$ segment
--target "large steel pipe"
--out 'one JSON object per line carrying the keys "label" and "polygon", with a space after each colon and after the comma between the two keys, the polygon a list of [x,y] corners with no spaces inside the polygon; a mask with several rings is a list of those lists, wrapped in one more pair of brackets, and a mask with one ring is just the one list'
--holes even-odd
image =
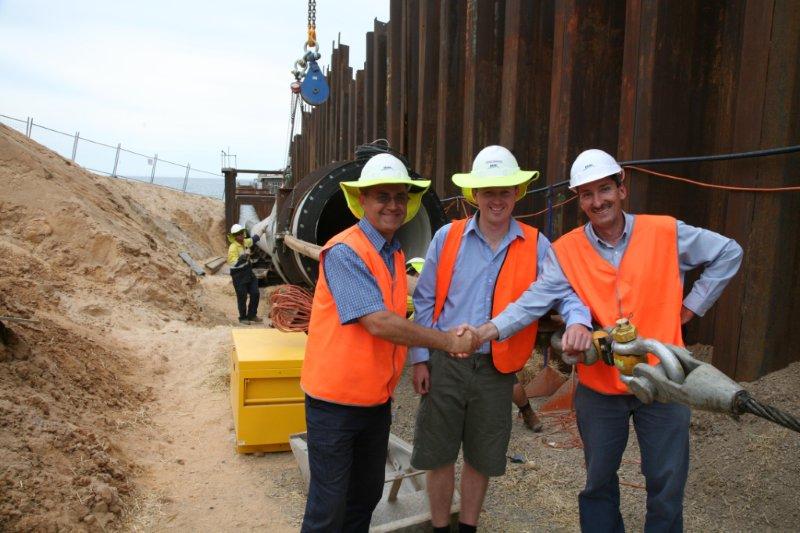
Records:
{"label": "large steel pipe", "polygon": [[[323,246],[332,236],[357,222],[348,208],[339,182],[357,180],[368,158],[361,158],[354,161],[337,162],[312,172],[293,187],[286,187],[279,190],[277,199],[272,211],[268,217],[254,225],[251,231],[256,232],[267,226],[266,238],[259,241],[258,246],[268,254],[274,269],[285,282],[313,287],[316,282],[318,271],[318,262],[283,244],[283,235],[292,235],[301,240]],[[399,230],[398,235],[407,257],[424,256],[434,232],[448,221],[436,194],[429,190],[423,197],[422,206],[416,216]],[[422,179],[419,175],[411,171],[412,179]]]}

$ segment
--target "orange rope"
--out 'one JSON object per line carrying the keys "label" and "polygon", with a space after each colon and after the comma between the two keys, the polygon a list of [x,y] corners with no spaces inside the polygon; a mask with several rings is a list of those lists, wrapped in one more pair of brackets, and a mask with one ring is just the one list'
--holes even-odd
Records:
{"label": "orange rope", "polygon": [[[516,216],[515,218],[518,219],[533,217],[546,213],[548,211],[548,207],[544,209],[539,211],[535,213]],[[575,195],[564,201],[552,206],[552,210],[553,209],[560,207],[576,199],[578,197]]]}
{"label": "orange rope", "polygon": [[626,166],[626,168],[661,177],[695,185],[701,187],[715,189],[744,192],[777,192],[800,191],[800,186],[774,187],[761,188],[757,187],[749,187],[731,186],[712,184],[672,175],[651,170],[636,166]]}
{"label": "orange rope", "polygon": [[[545,417],[552,418],[557,427],[542,438],[543,443],[548,446],[555,449],[583,449],[583,443],[578,432],[574,409],[566,412],[539,412],[539,417]],[[566,438],[556,441],[549,437],[555,434],[565,434]]]}
{"label": "orange rope", "polygon": [[292,285],[280,285],[270,296],[271,305],[269,317],[273,325],[281,331],[290,332],[307,332],[310,318],[313,296],[309,291],[298,286]]}

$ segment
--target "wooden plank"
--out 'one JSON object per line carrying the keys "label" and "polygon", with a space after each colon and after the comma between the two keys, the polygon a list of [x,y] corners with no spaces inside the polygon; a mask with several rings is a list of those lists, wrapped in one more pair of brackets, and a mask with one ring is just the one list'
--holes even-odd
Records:
{"label": "wooden plank", "polygon": [[438,104],[439,104],[437,87],[439,48],[439,15],[440,7],[439,2],[429,1],[420,5],[418,25],[419,45],[419,56],[418,75],[419,83],[416,97],[418,121],[417,119],[415,158],[412,163],[414,170],[428,180],[433,176],[435,168],[436,146],[437,135],[436,126]]}
{"label": "wooden plank", "polygon": [[[750,336],[760,336],[753,324],[764,325],[750,304],[749,291],[752,282],[751,277],[763,258],[753,256],[753,239],[750,233],[754,207],[753,193],[738,193],[729,195],[724,234],[736,240],[744,247],[746,252],[740,273],[730,282],[718,304],[714,338],[715,350],[713,363],[723,372],[738,379],[743,378],[745,374],[738,369],[739,363],[745,358],[756,358],[760,360],[764,354],[741,352],[743,345],[753,346],[752,340],[745,340]],[[771,27],[772,2],[746,4],[740,44],[735,96],[733,133],[731,146],[733,150],[750,150],[761,145],[762,104],[764,99],[769,53],[769,43],[763,36],[768,35]],[[757,167],[755,161],[745,161],[727,163],[726,168],[732,180],[748,177],[751,181]],[[736,308],[728,307],[732,303],[738,303]],[[755,344],[763,347],[763,341]]]}
{"label": "wooden plank", "polygon": [[[500,115],[500,144],[508,148],[513,152],[522,168],[543,170],[542,165],[546,163],[547,150],[553,41],[553,2],[526,2],[522,0],[508,0],[506,6]],[[517,212],[528,212],[537,211],[545,205],[540,194],[538,205],[530,194],[526,199],[517,203]]]}
{"label": "wooden plank", "polygon": [[387,24],[376,20],[374,22],[374,36],[373,59],[372,68],[374,69],[372,102],[374,107],[371,128],[375,139],[387,137],[386,123],[387,113]]}
{"label": "wooden plank", "polygon": [[181,251],[178,255],[190,268],[196,275],[201,276],[205,276],[205,272],[192,258],[189,253],[185,251]]}
{"label": "wooden plank", "polygon": [[499,84],[485,81],[501,79],[501,74],[505,5],[505,0],[468,0],[466,10],[466,27],[467,37],[465,47],[465,90],[463,115],[464,139],[462,145],[462,168],[469,168],[476,153],[485,146],[499,143],[500,89]]}
{"label": "wooden plank", "polygon": [[[800,358],[800,353],[787,342],[795,328],[798,315],[791,316],[792,307],[797,312],[796,299],[800,293],[790,293],[790,288],[797,290],[798,232],[800,225],[797,209],[799,203],[795,194],[758,194],[752,196],[752,219],[748,228],[750,237],[743,265],[746,281],[742,309],[743,321],[735,379],[751,380]],[[756,131],[747,133],[751,141],[759,140],[750,146],[760,148],[796,144],[800,130],[799,103],[800,80],[797,55],[788,54],[787,50],[800,51],[800,7],[797,2],[764,2],[747,4],[746,11],[742,72],[754,79],[747,82],[747,89],[755,92],[745,95],[748,105],[742,110],[756,115],[760,122]],[[796,167],[792,170],[786,158],[763,158],[758,160],[755,182],[756,186],[771,187],[797,183]],[[757,48],[749,39],[760,33],[762,40]],[[743,125],[753,124],[742,116]]]}
{"label": "wooden plank", "polygon": [[375,92],[374,88],[376,75],[375,68],[376,56],[374,51],[375,45],[375,37],[374,30],[366,33],[366,56],[364,68],[365,76],[365,86],[363,96],[364,100],[363,104],[365,112],[364,125],[364,136],[365,142],[371,142],[376,138],[374,129],[375,97]]}
{"label": "wooden plank", "polygon": [[418,117],[415,99],[418,92],[418,73],[419,53],[418,38],[418,25],[420,5],[419,0],[407,0],[406,5],[405,18],[406,22],[404,34],[405,58],[403,96],[406,121],[405,128],[405,154],[409,161],[415,161],[417,123]]}
{"label": "wooden plank", "polygon": [[440,17],[437,100],[439,104],[436,111],[436,156],[434,172],[434,189],[440,197],[448,197],[461,193],[451,182],[451,175],[461,170],[461,148],[463,141],[463,133],[464,65],[465,61],[464,48],[466,25],[466,12],[458,8],[458,4],[443,0],[440,4]]}
{"label": "wooden plank", "polygon": [[388,36],[387,41],[387,139],[392,147],[399,148],[401,144],[401,126],[402,122],[401,105],[401,67],[402,53],[401,49],[402,43],[402,0],[390,0],[390,20],[387,27]]}

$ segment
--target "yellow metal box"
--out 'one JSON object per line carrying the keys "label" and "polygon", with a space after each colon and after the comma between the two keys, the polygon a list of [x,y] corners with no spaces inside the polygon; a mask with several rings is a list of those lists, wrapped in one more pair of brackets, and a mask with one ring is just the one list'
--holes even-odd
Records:
{"label": "yellow metal box", "polygon": [[230,360],[230,377],[231,399],[235,429],[237,452],[244,453],[262,451],[278,451],[289,450],[289,435],[306,431],[304,404],[304,394],[300,386],[300,375],[307,338],[304,333],[289,333],[267,328],[233,329],[234,348]]}

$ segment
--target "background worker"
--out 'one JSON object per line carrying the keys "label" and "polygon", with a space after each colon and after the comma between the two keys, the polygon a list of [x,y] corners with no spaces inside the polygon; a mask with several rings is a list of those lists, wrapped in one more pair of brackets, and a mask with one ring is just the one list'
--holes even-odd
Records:
{"label": "background worker", "polygon": [[533,409],[528,398],[524,388],[519,382],[515,374],[512,395],[512,400],[518,409],[519,413],[523,420],[525,427],[534,432],[541,432],[544,426]]}
{"label": "background worker", "polygon": [[[527,322],[510,319],[511,314],[527,307],[537,291],[571,285],[590,310],[595,321],[603,327],[613,326],[618,318],[630,317],[640,336],[682,346],[681,326],[697,315],[701,316],[712,306],[740,265],[743,250],[735,241],[708,230],[690,226],[669,216],[633,215],[623,212],[622,203],[627,195],[621,167],[610,155],[594,148],[581,153],[571,167],[570,187],[578,196],[580,207],[590,222],[564,235],[554,243],[548,259],[557,275],[548,280],[550,287],[537,283],[506,311],[479,328],[482,338],[510,335]],[[646,479],[647,495],[646,531],[683,531],[683,495],[689,464],[689,410],[685,405],[655,402],[645,405],[628,392],[614,367],[599,362],[589,366],[577,364],[579,383],[576,391],[575,404],[578,427],[583,441],[587,475],[586,486],[579,496],[580,523],[583,531],[613,532],[624,531],[617,472],[628,441],[629,423],[632,416],[641,452],[642,472]],[[701,266],[705,268],[687,296],[683,297],[683,279],[686,272]],[[649,354],[649,364],[657,364],[658,358]]]}
{"label": "background worker", "polygon": [[[464,463],[461,480],[460,530],[475,531],[490,476],[499,476],[505,472],[507,448],[510,436],[512,391],[516,372],[522,368],[532,353],[536,337],[536,324],[529,325],[511,340],[501,343],[484,344],[462,358],[452,357],[445,351],[414,347],[412,351],[414,389],[422,395],[416,421],[412,466],[428,471],[427,485],[433,526],[436,531],[447,531],[455,480],[454,466],[463,441]],[[501,146],[488,146],[476,156],[470,173],[453,175],[453,182],[461,188],[466,199],[478,207],[478,213],[472,219],[455,221],[440,229],[432,240],[414,296],[415,318],[418,324],[446,330],[463,323],[481,324],[520,295],[538,275],[540,260],[550,248],[550,242],[534,228],[513,220],[512,213],[515,202],[524,196],[528,184],[539,172],[521,170],[511,152]],[[572,335],[582,330],[586,348],[590,342],[588,311],[567,286],[563,291],[542,297],[539,303],[542,316],[555,304],[566,320]]]}
{"label": "background worker", "polygon": [[306,413],[310,484],[302,531],[367,531],[373,510],[382,496],[391,414],[391,399],[404,367],[407,345],[413,343],[451,351],[468,351],[476,346],[474,334],[468,329],[463,335],[420,327],[405,318],[407,289],[404,254],[394,233],[416,214],[429,181],[411,180],[404,164],[391,154],[380,154],[371,158],[363,168],[359,180],[341,184],[349,207],[359,222],[330,239],[320,253],[320,270],[313,300],[301,385],[306,395]]}
{"label": "background worker", "polygon": [[[421,273],[424,266],[424,259],[420,257],[413,257],[406,262],[406,274],[414,278],[418,278]],[[414,307],[412,295],[407,295],[407,316],[409,320],[413,320]]]}
{"label": "background worker", "polygon": [[233,224],[227,237],[230,244],[228,251],[227,262],[230,267],[230,272],[236,296],[240,323],[249,324],[256,321],[260,296],[257,279],[253,271],[250,261],[251,249],[260,239],[259,234],[248,238],[246,228],[238,224]]}

